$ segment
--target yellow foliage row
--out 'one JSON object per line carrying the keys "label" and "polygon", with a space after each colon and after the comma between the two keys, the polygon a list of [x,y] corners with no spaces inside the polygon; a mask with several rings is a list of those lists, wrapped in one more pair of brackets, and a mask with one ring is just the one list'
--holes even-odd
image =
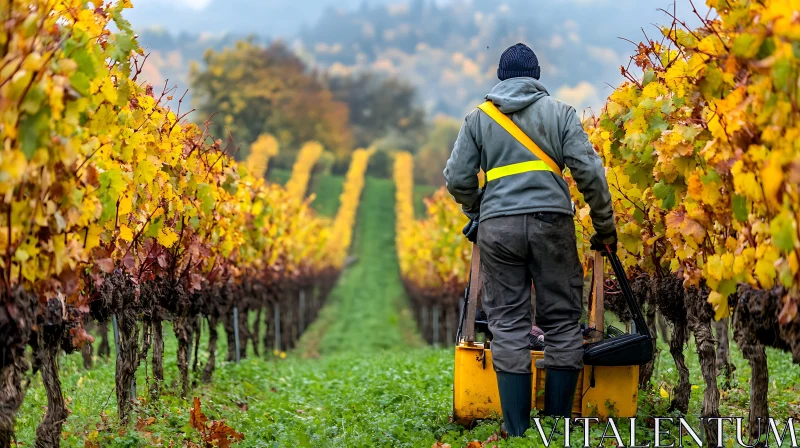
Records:
{"label": "yellow foliage row", "polygon": [[345,178],[338,211],[332,226],[332,236],[329,240],[326,250],[327,255],[331,258],[334,266],[339,268],[343,266],[348,254],[357,211],[365,181],[365,175],[368,164],[369,158],[374,151],[370,149],[358,149],[353,152],[351,162]]}
{"label": "yellow foliage row", "polygon": [[322,145],[317,142],[308,142],[303,145],[293,166],[292,173],[290,178],[286,185],[290,197],[300,200],[302,200],[305,196],[311,173],[323,151]]}
{"label": "yellow foliage row", "polygon": [[409,153],[402,152],[395,154],[394,177],[396,188],[396,244],[402,277],[419,288],[454,295],[459,294],[466,278],[468,262],[472,247],[460,232],[466,220],[460,208],[443,188],[437,191],[432,198],[426,199],[427,217],[422,220],[414,220],[413,197],[413,159]]}
{"label": "yellow foliage row", "polygon": [[395,184],[396,193],[395,218],[396,227],[395,232],[396,246],[398,251],[401,273],[405,277],[409,272],[413,260],[408,255],[409,253],[407,241],[411,238],[412,228],[415,224],[414,216],[413,197],[414,186],[413,171],[413,156],[409,153],[404,151],[395,153],[394,158],[393,177]]}
{"label": "yellow foliage row", "polygon": [[[102,275],[118,270],[141,282],[175,275],[194,291],[214,282],[234,281],[246,274],[269,281],[319,272],[333,266],[335,260],[323,249],[330,243],[330,223],[315,216],[305,202],[287,200],[289,193],[279,186],[269,185],[227,156],[222,141],[213,141],[197,126],[183,122],[159,101],[168,97],[138,83],[131,69],[131,56],[143,53],[122,13],[127,1],[96,8],[77,0],[12,0],[8,30],[0,38],[0,47],[7,48],[0,65],[7,68],[0,72],[0,129],[3,143],[0,153],[0,212],[2,219],[0,246],[3,295],[19,285],[46,298],[62,297],[83,310],[91,299],[89,282],[102,280]],[[259,141],[270,147],[269,136]],[[266,169],[264,161],[252,165]]]}
{"label": "yellow foliage row", "polygon": [[[592,141],[601,153],[607,168],[626,266],[650,272],[666,269],[682,274],[686,285],[705,283],[713,290],[709,299],[719,319],[729,314],[727,298],[741,282],[767,289],[779,284],[787,289],[782,317],[786,323],[796,317],[800,280],[800,99],[800,23],[796,19],[798,9],[785,0],[738,2],[711,0],[707,3],[718,10],[720,20],[710,21],[697,30],[663,29],[668,45],[641,46],[636,61],[645,74],[641,81],[633,78],[613,92],[603,112],[587,126]],[[582,225],[589,228],[588,209],[584,206],[579,213]]]}
{"label": "yellow foliage row", "polygon": [[279,151],[279,145],[275,137],[270,134],[262,134],[250,147],[250,153],[245,162],[248,172],[255,177],[263,177],[267,171],[269,159],[276,156]]}

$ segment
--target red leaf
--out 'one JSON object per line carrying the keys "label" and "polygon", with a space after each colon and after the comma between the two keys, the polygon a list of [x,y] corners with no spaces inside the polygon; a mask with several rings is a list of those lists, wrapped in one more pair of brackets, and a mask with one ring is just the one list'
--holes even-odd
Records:
{"label": "red leaf", "polygon": [[85,174],[85,179],[86,183],[95,187],[99,187],[99,174],[97,168],[93,164],[89,164],[86,169]]}
{"label": "red leaf", "polygon": [[86,342],[93,343],[95,340],[93,336],[92,336],[82,327],[71,328],[70,332],[72,339],[73,346],[77,348],[81,348]]}
{"label": "red leaf", "polygon": [[95,265],[99,267],[103,272],[108,273],[112,273],[114,270],[114,261],[110,258],[103,258],[95,260]]}
{"label": "red leaf", "polygon": [[122,262],[125,267],[129,272],[133,270],[134,269],[136,265],[136,261],[134,257],[129,253],[123,257]]}

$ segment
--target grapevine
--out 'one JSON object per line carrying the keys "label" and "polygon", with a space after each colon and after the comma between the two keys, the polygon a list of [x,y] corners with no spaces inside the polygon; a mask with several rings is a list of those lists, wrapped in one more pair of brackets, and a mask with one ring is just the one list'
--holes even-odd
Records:
{"label": "grapevine", "polygon": [[250,147],[250,153],[246,159],[245,164],[250,174],[256,177],[261,177],[265,175],[267,171],[269,159],[278,155],[279,149],[279,145],[275,137],[269,134],[262,134]]}
{"label": "grapevine", "polygon": [[310,142],[303,145],[293,166],[291,177],[286,185],[290,197],[300,199],[304,198],[312,170],[323,152],[323,148],[318,142]]}
{"label": "grapevine", "polygon": [[[394,178],[396,189],[396,242],[401,275],[407,291],[415,306],[416,316],[423,333],[429,341],[436,343],[454,338],[458,308],[458,299],[461,295],[466,275],[471,244],[460,234],[464,219],[459,207],[442,188],[431,197],[426,199],[427,215],[425,219],[414,221],[413,204],[413,159],[409,153],[400,152],[395,155]],[[438,332],[440,325],[445,331]]]}
{"label": "grapevine", "polygon": [[374,150],[371,149],[358,149],[353,152],[352,159],[345,178],[342,194],[340,196],[340,205],[333,223],[331,231],[331,237],[324,251],[330,256],[335,267],[341,268],[345,263],[352,238],[352,234],[362,190],[365,182],[365,175],[369,159]]}
{"label": "grapevine", "polygon": [[[120,418],[125,421],[132,405],[131,384],[134,372],[151,347],[154,351],[152,394],[157,397],[163,377],[161,320],[171,318],[179,343],[178,364],[182,379],[182,395],[188,392],[188,353],[201,313],[211,321],[228,320],[232,309],[240,305],[245,318],[249,308],[258,309],[259,316],[268,296],[287,301],[292,292],[315,283],[327,285],[340,261],[323,249],[331,244],[329,222],[317,217],[304,201],[287,201],[288,191],[257,178],[227,155],[227,145],[162,104],[173,96],[170,89],[157,90],[136,80],[141,71],[138,57],[143,53],[121,11],[131,6],[126,0],[95,8],[83,2],[60,0],[54,2],[13,0],[4,2],[9,32],[1,37],[0,120],[3,148],[0,152],[0,214],[2,218],[0,300],[9,314],[1,316],[0,325],[12,342],[2,356],[3,385],[0,445],[10,440],[14,416],[23,392],[21,377],[27,367],[23,351],[34,327],[48,396],[48,410],[37,432],[37,443],[56,446],[66,413],[55,360],[61,348],[71,351],[94,339],[83,327],[90,316],[104,323],[113,315],[119,320],[120,338],[116,391]],[[256,177],[266,169],[266,160],[250,165]],[[206,372],[213,371],[213,348]]]}
{"label": "grapevine", "polygon": [[[706,384],[703,415],[718,415],[718,399],[711,319],[727,319],[734,310],[734,335],[753,368],[751,414],[751,435],[756,417],[767,418],[765,344],[792,351],[796,363],[800,360],[800,318],[797,313],[800,282],[799,193],[800,167],[798,88],[800,25],[790,20],[792,9],[788,2],[770,1],[757,3],[708,1],[720,16],[712,21],[697,15],[703,26],[692,31],[675,17],[672,27],[662,29],[663,40],[642,42],[631,61],[644,73],[640,79],[623,66],[622,73],[629,79],[611,95],[601,115],[588,121],[587,132],[606,163],[625,266],[633,276],[640,272],[657,280],[656,293],[649,296],[676,327],[670,349],[681,370],[681,386],[673,405],[685,412],[688,405],[688,375],[681,353],[687,327],[694,332]],[[588,228],[587,207],[582,204],[578,214],[583,229]],[[682,281],[683,289],[672,286],[674,275]],[[727,323],[718,328],[727,337]],[[767,332],[778,337],[758,338]]]}

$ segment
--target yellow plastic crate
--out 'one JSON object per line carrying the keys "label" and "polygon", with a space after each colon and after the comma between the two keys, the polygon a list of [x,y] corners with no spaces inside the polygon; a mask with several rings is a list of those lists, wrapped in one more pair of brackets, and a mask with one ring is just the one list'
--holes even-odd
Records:
{"label": "yellow plastic crate", "polygon": [[[471,426],[477,420],[495,418],[502,416],[496,377],[492,364],[491,349],[485,349],[483,343],[478,342],[472,344],[462,343],[457,346],[455,352],[454,402],[453,417],[456,422],[465,426]],[[602,367],[598,366],[586,366],[579,378],[573,409],[573,417],[634,417],[637,410],[639,366]],[[536,409],[543,409],[544,402],[545,368],[534,368],[532,377],[533,387],[532,403]],[[538,359],[543,361],[544,353],[540,351],[531,351],[533,366]]]}

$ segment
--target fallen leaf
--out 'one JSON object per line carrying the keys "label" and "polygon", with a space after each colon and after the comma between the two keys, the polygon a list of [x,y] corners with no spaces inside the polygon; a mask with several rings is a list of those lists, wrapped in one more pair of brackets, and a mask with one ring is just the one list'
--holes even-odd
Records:
{"label": "fallen leaf", "polygon": [[151,425],[156,421],[155,417],[150,417],[146,419],[138,418],[137,419],[137,423],[136,421],[135,427],[137,431],[141,431],[145,428]]}
{"label": "fallen leaf", "polygon": [[660,396],[663,398],[669,398],[669,394],[662,386],[659,391]]}
{"label": "fallen leaf", "polygon": [[221,448],[229,448],[233,442],[244,440],[244,434],[238,432],[226,425],[224,420],[210,420],[201,412],[200,401],[198,397],[194,397],[192,409],[190,413],[190,422],[193,428],[199,431],[205,444],[209,446],[215,446]]}
{"label": "fallen leaf", "polygon": [[483,446],[483,444],[481,442],[477,441],[470,441],[466,446],[466,448],[482,448]]}
{"label": "fallen leaf", "polygon": [[484,443],[484,445],[488,445],[489,443],[496,442],[500,440],[500,435],[496,433],[495,433],[487,439]]}
{"label": "fallen leaf", "polygon": [[193,406],[190,415],[190,423],[192,427],[199,430],[205,427],[205,423],[206,423],[208,419],[202,412],[200,406],[200,401],[198,397],[194,397]]}

